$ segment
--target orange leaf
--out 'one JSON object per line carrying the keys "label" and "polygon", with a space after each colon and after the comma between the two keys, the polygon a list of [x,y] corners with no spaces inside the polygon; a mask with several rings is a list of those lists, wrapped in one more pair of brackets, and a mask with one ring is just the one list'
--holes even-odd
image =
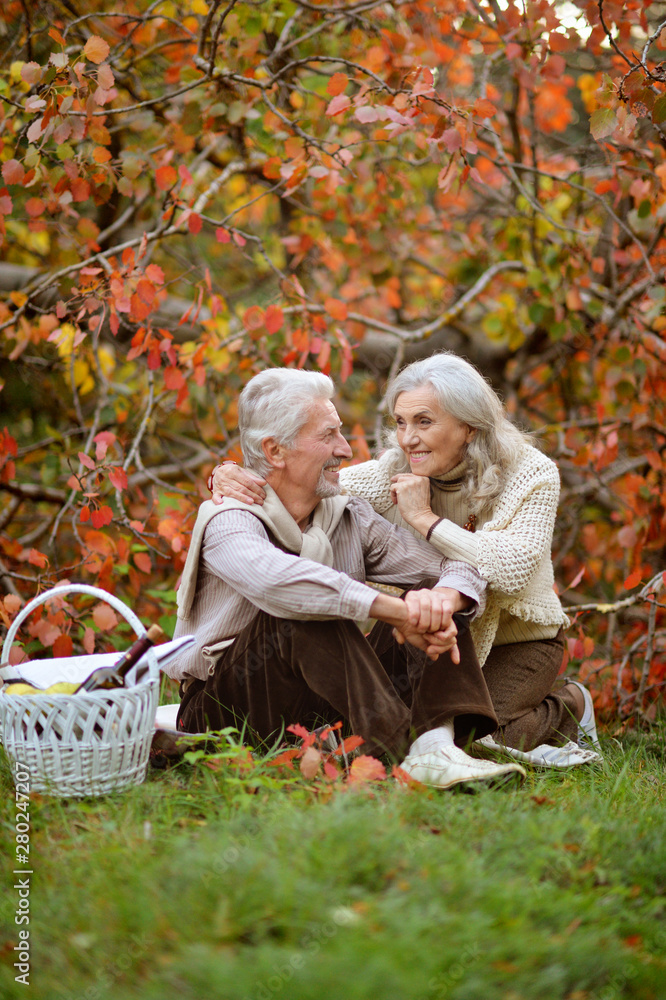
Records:
{"label": "orange leaf", "polygon": [[276,333],[282,327],[284,320],[283,312],[280,308],[274,305],[269,305],[266,310],[264,317],[264,325],[267,332],[271,335]]}
{"label": "orange leaf", "polygon": [[148,575],[152,569],[152,563],[149,555],[144,552],[138,552],[134,554],[134,561],[139,570]]}
{"label": "orange leaf", "polygon": [[112,154],[103,146],[96,146],[93,152],[93,158],[96,162],[101,164],[108,162],[112,158]]}
{"label": "orange leaf", "polygon": [[340,320],[346,320],[348,313],[347,304],[338,299],[328,297],[324,303],[324,307],[328,313],[333,319]]}
{"label": "orange leaf", "polygon": [[83,50],[84,54],[88,60],[96,64],[102,63],[108,56],[110,50],[107,42],[98,36],[93,35],[89,38]]}
{"label": "orange leaf", "polygon": [[384,767],[378,759],[368,755],[361,755],[354,759],[350,768],[349,783],[363,783],[378,780],[382,780],[386,778],[386,772]]}
{"label": "orange leaf", "polygon": [[29,550],[28,562],[33,565],[43,568],[47,566],[49,561],[46,555],[33,548]]}
{"label": "orange leaf", "polygon": [[640,569],[631,573],[624,581],[624,588],[628,590],[634,588],[640,584],[642,580],[642,573]]}
{"label": "orange leaf", "polygon": [[21,598],[16,595],[10,594],[4,597],[4,606],[8,613],[12,615],[18,611],[22,603]]}
{"label": "orange leaf", "polygon": [[334,97],[344,92],[348,84],[348,77],[343,73],[337,72],[329,79],[326,90],[328,94]]}
{"label": "orange leaf", "polygon": [[114,610],[108,605],[104,603],[99,603],[93,610],[92,616],[95,624],[100,631],[108,631],[112,629],[117,625],[118,619]]}
{"label": "orange leaf", "polygon": [[45,208],[45,205],[41,198],[34,197],[27,200],[25,207],[26,212],[33,218],[35,218],[43,213]]}
{"label": "orange leaf", "polygon": [[170,189],[178,180],[178,176],[174,167],[170,165],[165,165],[158,168],[155,173],[155,177],[156,183],[159,189],[165,191]]}
{"label": "orange leaf", "polygon": [[349,754],[365,742],[363,738],[357,735],[353,735],[344,739],[343,743],[334,751],[338,755],[342,755],[344,753]]}

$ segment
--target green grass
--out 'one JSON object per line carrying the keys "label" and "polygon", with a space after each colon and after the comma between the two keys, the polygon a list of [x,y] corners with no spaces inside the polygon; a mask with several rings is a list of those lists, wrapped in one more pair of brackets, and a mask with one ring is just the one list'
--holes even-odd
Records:
{"label": "green grass", "polygon": [[2,804],[0,844],[6,875],[0,902],[0,996],[52,1000],[376,1000],[658,1000],[666,996],[666,784],[663,734],[607,742],[605,768],[556,773],[531,771],[522,789],[488,790],[475,795],[407,789],[390,782],[374,786],[324,788],[264,765],[244,774],[228,763],[213,771],[200,761],[151,772],[142,786],[116,796],[79,802],[37,797],[31,804],[31,986],[14,982],[15,911],[13,786],[7,764],[0,765]]}

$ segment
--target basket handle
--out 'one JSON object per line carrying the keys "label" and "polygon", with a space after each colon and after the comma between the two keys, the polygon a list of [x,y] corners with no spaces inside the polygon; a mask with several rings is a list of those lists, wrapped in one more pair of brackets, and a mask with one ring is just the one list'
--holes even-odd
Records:
{"label": "basket handle", "polygon": [[[64,584],[47,590],[29,602],[20,612],[11,625],[4,641],[0,663],[7,664],[10,650],[19,628],[22,623],[37,607],[56,596],[75,593],[82,593],[97,597],[109,604],[131,625],[138,637],[144,636],[147,630],[137,615],[118,598],[106,591],[99,588],[83,584]],[[159,676],[159,667],[153,650],[149,649],[148,656],[151,676]]]}

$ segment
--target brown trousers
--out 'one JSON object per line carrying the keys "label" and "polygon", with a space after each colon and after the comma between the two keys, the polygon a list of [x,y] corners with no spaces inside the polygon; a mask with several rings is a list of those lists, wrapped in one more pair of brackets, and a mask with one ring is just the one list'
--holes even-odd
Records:
{"label": "brown trousers", "polygon": [[567,687],[553,691],[562,663],[564,647],[563,630],[552,639],[517,643],[494,647],[489,654],[483,669],[500,727],[493,736],[496,741],[518,749],[529,750],[542,744],[560,745],[577,737],[577,722],[575,718],[575,699]]}
{"label": "brown trousers", "polygon": [[287,725],[297,723],[308,727],[345,720],[352,732],[365,738],[364,753],[388,753],[398,758],[405,752],[411,739],[455,716],[455,738],[459,746],[495,730],[498,722],[464,617],[456,616],[461,663],[456,666],[447,652],[433,662],[413,646],[397,644],[388,625],[377,623],[367,639],[353,622],[344,620],[310,621],[279,619],[262,612],[240,632],[232,645],[223,651],[207,681],[195,680],[181,688],[182,699],[178,715],[178,727],[185,732],[206,732],[246,723],[261,740],[269,739]]}

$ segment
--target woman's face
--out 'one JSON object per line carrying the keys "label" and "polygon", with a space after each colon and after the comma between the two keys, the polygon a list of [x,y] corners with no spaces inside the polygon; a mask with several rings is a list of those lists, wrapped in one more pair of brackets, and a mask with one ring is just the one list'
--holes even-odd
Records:
{"label": "woman's face", "polygon": [[474,438],[475,430],[457,420],[441,409],[430,386],[426,385],[414,390],[401,393],[396,400],[394,415],[396,421],[398,442],[409,461],[412,473],[421,476],[437,477],[445,474],[455,467],[463,458],[467,444]]}

